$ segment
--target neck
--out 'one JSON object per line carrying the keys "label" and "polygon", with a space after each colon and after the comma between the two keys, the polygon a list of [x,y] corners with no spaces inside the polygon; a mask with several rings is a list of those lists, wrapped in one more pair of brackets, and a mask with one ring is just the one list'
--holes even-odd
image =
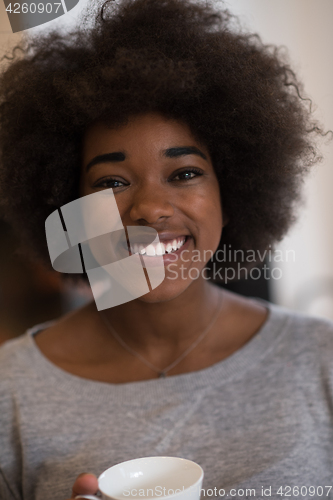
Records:
{"label": "neck", "polygon": [[145,302],[138,299],[114,308],[103,311],[109,322],[125,342],[129,342],[133,348],[140,349],[149,346],[154,350],[154,347],[163,348],[181,349],[192,341],[205,329],[215,312],[221,300],[221,289],[210,284],[206,281],[201,282],[197,280],[177,297],[168,301],[152,303]]}

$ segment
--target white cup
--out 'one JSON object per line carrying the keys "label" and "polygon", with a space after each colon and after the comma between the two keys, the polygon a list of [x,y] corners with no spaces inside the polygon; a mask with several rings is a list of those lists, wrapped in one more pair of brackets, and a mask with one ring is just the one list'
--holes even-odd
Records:
{"label": "white cup", "polygon": [[101,474],[98,479],[99,489],[99,496],[91,495],[80,495],[75,498],[82,498],[93,500],[143,500],[199,500],[204,473],[201,467],[194,462],[186,459],[173,457],[145,457],[120,463],[108,469]]}

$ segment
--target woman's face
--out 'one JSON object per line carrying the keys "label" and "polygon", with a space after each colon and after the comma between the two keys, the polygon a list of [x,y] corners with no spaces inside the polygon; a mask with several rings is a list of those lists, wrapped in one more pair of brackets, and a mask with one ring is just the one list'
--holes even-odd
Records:
{"label": "woman's face", "polygon": [[[178,296],[190,286],[199,286],[203,284],[206,276],[205,265],[216,250],[220,241],[223,224],[219,186],[208,151],[204,145],[194,138],[187,125],[179,121],[167,119],[156,112],[132,117],[126,126],[114,129],[109,128],[103,123],[94,124],[85,134],[83,145],[82,170],[80,186],[80,196],[89,195],[112,187],[123,225],[128,226],[150,227],[157,231],[162,245],[158,248],[150,249],[149,253],[162,252],[165,269],[165,278],[159,286],[137,300],[156,302],[170,300]],[[147,258],[155,259],[153,255],[146,254]]]}

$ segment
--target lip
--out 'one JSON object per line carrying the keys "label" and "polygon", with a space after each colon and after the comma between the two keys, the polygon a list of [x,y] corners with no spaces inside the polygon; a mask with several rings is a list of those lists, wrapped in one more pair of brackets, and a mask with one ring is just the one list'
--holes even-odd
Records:
{"label": "lip", "polygon": [[177,234],[169,232],[165,232],[163,233],[158,233],[158,235],[160,242],[165,242],[165,241],[177,239],[183,237],[187,237],[188,239],[189,235],[187,234],[179,233]]}

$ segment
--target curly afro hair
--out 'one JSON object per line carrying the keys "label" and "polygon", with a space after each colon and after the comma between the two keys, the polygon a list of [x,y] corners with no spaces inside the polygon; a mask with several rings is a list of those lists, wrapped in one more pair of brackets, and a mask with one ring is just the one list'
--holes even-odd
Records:
{"label": "curly afro hair", "polygon": [[133,115],[153,111],[185,122],[209,150],[220,185],[223,207],[229,218],[221,239],[220,248],[263,251],[282,238],[294,220],[296,207],[300,200],[302,181],[310,166],[321,159],[314,144],[314,137],[322,132],[304,99],[300,97],[301,84],[278,49],[263,44],[258,36],[245,33],[235,28],[233,16],[226,10],[218,10],[210,1],[190,0],[108,0],[93,15],[94,22],[67,34],[51,33],[34,37],[22,44],[0,75],[0,195],[3,214],[20,237],[22,250],[50,265],[45,235],[45,220],[51,212],[78,197],[83,132],[96,120],[103,120],[112,126],[122,124]]}

